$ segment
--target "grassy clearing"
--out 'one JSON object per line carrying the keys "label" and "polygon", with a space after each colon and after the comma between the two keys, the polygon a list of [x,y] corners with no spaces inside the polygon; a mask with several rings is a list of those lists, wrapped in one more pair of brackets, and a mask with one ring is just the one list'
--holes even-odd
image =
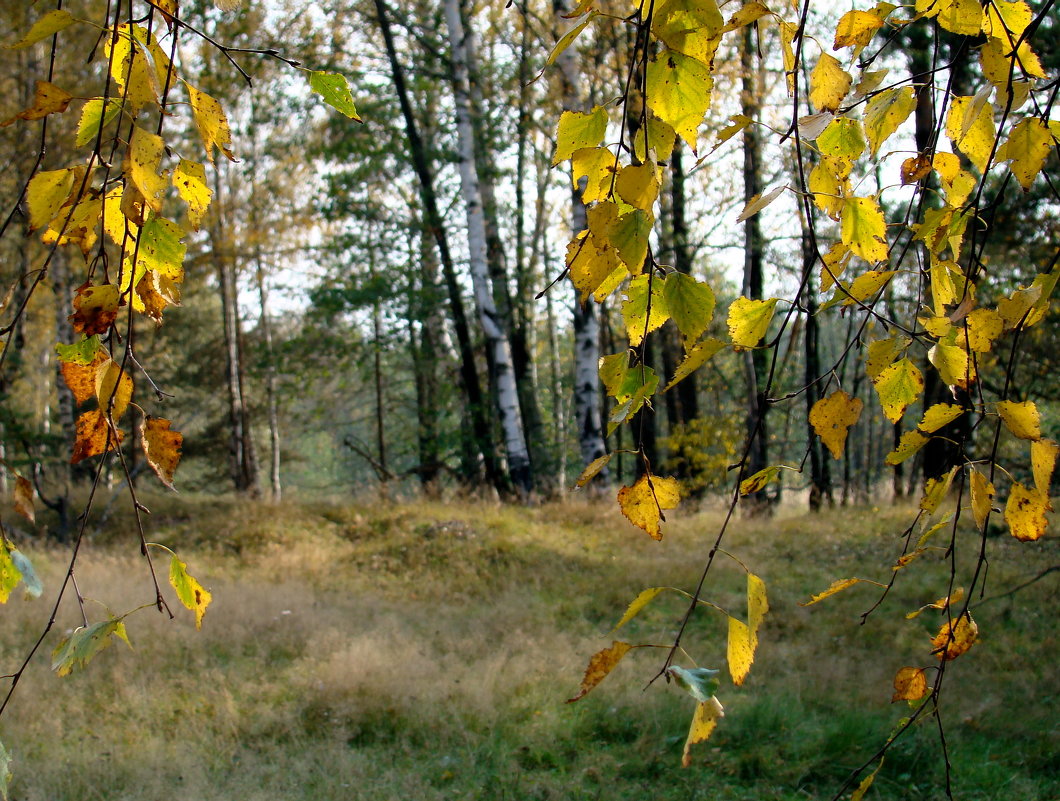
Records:
{"label": "grassy clearing", "polygon": [[[692,700],[660,682],[645,691],[663,652],[637,650],[588,698],[568,706],[589,655],[610,643],[608,630],[640,589],[663,584],[691,589],[720,519],[710,511],[674,520],[661,544],[630,528],[611,506],[572,502],[528,509],[466,503],[279,507],[187,498],[152,502],[151,537],[174,548],[215,596],[200,633],[184,609],[173,622],[147,610],[127,621],[135,652],[115,644],[81,673],[59,679],[41,654],[0,725],[0,736],[14,756],[12,794],[18,801],[188,798],[209,799],[757,799],[828,798],[846,773],[874,751],[903,712],[890,704],[890,679],[899,666],[930,663],[928,640],[941,623],[936,617],[906,621],[903,614],[943,594],[945,566],[926,557],[904,575],[884,606],[864,627],[856,624],[877,591],[860,585],[807,610],[795,605],[839,577],[887,575],[908,510],[861,510],[738,523],[726,547],[767,580],[772,608],[751,676],[744,688],[721,687],[727,716],[687,771],[678,766]],[[1057,582],[1050,577],[1011,597],[988,602],[976,611],[983,642],[952,665],[946,721],[960,799],[1060,798],[1060,726],[1056,632]],[[120,513],[88,547],[77,579],[82,593],[119,612],[152,599],[151,587]],[[868,798],[933,799],[942,795],[936,731],[925,727],[895,747]],[[993,539],[989,586],[995,594],[1060,559],[1058,541],[1024,544]],[[46,603],[11,599],[0,639],[4,665],[13,664],[47,618]],[[668,643],[684,609],[680,599],[661,595],[622,635],[634,642]],[[684,641],[699,664],[723,667],[725,619],[704,613]],[[706,596],[742,615],[743,572],[723,558]],[[57,587],[64,555],[31,549],[49,590]],[[68,606],[45,651],[79,619]]]}

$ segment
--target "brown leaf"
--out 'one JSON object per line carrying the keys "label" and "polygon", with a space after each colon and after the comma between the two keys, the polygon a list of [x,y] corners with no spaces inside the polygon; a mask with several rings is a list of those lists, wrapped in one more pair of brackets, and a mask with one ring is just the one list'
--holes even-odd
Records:
{"label": "brown leaf", "polygon": [[95,409],[81,415],[78,419],[76,425],[76,438],[70,463],[75,465],[86,458],[103,454],[108,450],[113,450],[121,443],[122,433],[119,429],[110,430],[106,416],[102,410]]}
{"label": "brown leaf", "polygon": [[900,172],[903,185],[913,184],[918,182],[928,175],[932,169],[932,161],[930,157],[922,154],[909,158],[903,161]]}
{"label": "brown leaf", "polygon": [[16,473],[16,483],[14,491],[14,504],[16,512],[20,514],[24,517],[31,523],[35,523],[34,493],[34,489],[30,481],[24,477]]}
{"label": "brown leaf", "polygon": [[923,669],[916,667],[903,667],[897,672],[893,683],[895,691],[892,697],[892,703],[901,700],[918,700],[924,697],[928,691],[925,673]]}
{"label": "brown leaf", "polygon": [[613,641],[612,646],[602,650],[595,654],[591,658],[585,672],[578,694],[566,701],[572,703],[583,697],[602,681],[634,645],[621,641]]}
{"label": "brown leaf", "polygon": [[173,489],[173,477],[181,456],[180,450],[183,438],[180,432],[170,430],[171,421],[146,415],[140,429],[142,445],[147,461],[166,487]]}
{"label": "brown leaf", "polygon": [[89,399],[95,396],[95,389],[96,375],[100,366],[109,359],[105,351],[101,350],[95,354],[93,359],[89,364],[85,365],[72,361],[61,361],[61,372],[78,405],[83,404]]}
{"label": "brown leaf", "polygon": [[106,333],[111,327],[118,313],[120,294],[118,287],[111,284],[92,286],[87,284],[77,289],[73,302],[74,312],[69,318],[74,330],[87,336]]}

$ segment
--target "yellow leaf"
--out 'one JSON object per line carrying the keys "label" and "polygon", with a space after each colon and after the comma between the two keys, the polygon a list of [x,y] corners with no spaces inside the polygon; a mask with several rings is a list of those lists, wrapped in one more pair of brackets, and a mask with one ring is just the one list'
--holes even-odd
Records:
{"label": "yellow leaf", "polygon": [[[100,365],[104,363],[108,358],[104,350],[99,349],[88,360],[61,360],[61,370],[63,377],[73,396],[76,404],[80,405],[95,396],[95,377]],[[98,338],[93,337],[91,341],[98,343]]]}
{"label": "yellow leaf", "polygon": [[843,47],[852,46],[856,48],[855,52],[866,46],[875,34],[884,23],[884,19],[876,12],[852,10],[845,13],[840,19],[837,25],[834,39],[833,50],[837,50]]}
{"label": "yellow leaf", "polygon": [[672,50],[664,50],[651,59],[647,67],[645,95],[648,109],[660,119],[669,124],[695,153],[697,149],[697,131],[710,104],[713,81],[710,69],[700,61]]}
{"label": "yellow leaf", "polygon": [[598,12],[593,11],[582,20],[565,33],[557,42],[550,52],[545,63],[549,66],[553,65],[557,59],[575,40],[589,23],[598,16]]}
{"label": "yellow leaf", "polygon": [[1036,541],[1044,535],[1048,524],[1046,513],[1052,509],[1047,494],[1037,488],[1031,489],[1015,481],[1011,488],[1004,515],[1012,535],[1017,539],[1023,541]]}
{"label": "yellow leaf", "polygon": [[881,145],[903,124],[917,106],[913,88],[908,86],[886,90],[873,97],[867,104],[864,114],[864,129],[869,141],[871,154],[874,159]]}
{"label": "yellow leaf", "polygon": [[33,176],[27,187],[26,200],[29,213],[30,230],[36,229],[50,222],[70,195],[74,183],[75,173],[74,169],[61,169],[50,171],[42,171]]}
{"label": "yellow leaf", "polygon": [[162,205],[161,195],[165,190],[167,183],[165,176],[159,173],[161,159],[165,150],[165,143],[160,136],[150,133],[135,125],[126,157],[124,168],[130,179],[142,195],[145,202],[156,213],[160,212]]}
{"label": "yellow leaf", "polygon": [[576,482],[576,487],[581,488],[588,484],[603,468],[607,466],[613,455],[612,453],[607,453],[593,460],[581,473]]}
{"label": "yellow leaf", "polygon": [[843,69],[838,60],[826,53],[822,53],[818,62],[811,74],[809,99],[812,105],[820,111],[836,111],[849,90],[852,83],[852,77]]}
{"label": "yellow leaf", "polygon": [[949,491],[955,473],[958,468],[954,467],[945,475],[935,478],[930,478],[926,481],[924,495],[920,502],[920,508],[929,514],[934,514]]}
{"label": "yellow leaf", "polygon": [[962,205],[977,184],[975,177],[961,168],[959,157],[954,154],[946,152],[938,152],[933,157],[932,164],[941,179],[948,206],[956,207]]}
{"label": "yellow leaf", "polygon": [[886,241],[886,222],[876,200],[871,197],[844,198],[841,219],[841,237],[843,242],[856,254],[867,261],[874,262],[886,260],[888,256],[888,247]]}
{"label": "yellow leaf", "polygon": [[704,742],[710,737],[717,725],[717,719],[723,715],[720,703],[713,698],[708,701],[698,703],[691,723],[682,754],[682,766],[687,768],[692,764],[691,747],[696,744]]}
{"label": "yellow leaf", "polygon": [[642,591],[630,604],[622,617],[612,630],[612,634],[628,622],[634,617],[657,596],[668,588],[666,587],[654,587]]}
{"label": "yellow leaf", "polygon": [[18,119],[29,121],[41,119],[51,114],[64,112],[74,97],[54,83],[37,80],[33,105],[1,123],[0,127],[6,127]]}
{"label": "yellow leaf", "polygon": [[811,596],[810,600],[803,603],[799,603],[799,606],[806,607],[817,603],[822,600],[862,581],[862,579],[856,578],[846,578],[848,579],[836,580],[827,589],[820,593]]}
{"label": "yellow leaf", "polygon": [[69,318],[74,330],[87,336],[107,333],[117,316],[120,300],[118,287],[111,284],[104,284],[99,286],[84,285],[78,289],[73,302],[74,312]]}
{"label": "yellow leaf", "polygon": [[960,35],[973,36],[979,33],[983,24],[983,10],[978,0],[916,0],[916,10],[919,17],[936,17],[940,26],[946,30]]}
{"label": "yellow leaf", "polygon": [[889,73],[889,69],[876,70],[862,71],[860,80],[855,87],[855,98],[863,98],[877,90]]}
{"label": "yellow leaf", "polygon": [[813,198],[815,205],[832,219],[838,221],[843,207],[843,197],[849,189],[849,181],[841,177],[834,168],[835,160],[825,157],[813,167],[808,177],[807,184],[809,191],[813,193]]}
{"label": "yellow leaf", "polygon": [[169,580],[175,591],[180,602],[188,609],[195,613],[196,629],[201,629],[202,620],[212,599],[211,595],[195,578],[188,574],[186,564],[173,555],[170,562]]}
{"label": "yellow leaf", "polygon": [[739,487],[739,492],[740,496],[744,496],[758,492],[778,477],[781,469],[779,465],[774,465],[762,469],[741,481]]}
{"label": "yellow leaf", "polygon": [[1047,126],[1035,117],[1027,117],[1020,121],[1015,127],[997,155],[997,161],[1011,161],[1010,169],[1026,193],[1044,165],[1046,159],[1053,150],[1054,144],[1052,136]]}
{"label": "yellow leaf", "polygon": [[592,656],[587,667],[578,693],[566,702],[571,703],[583,697],[604,679],[633,647],[630,643],[619,641],[614,641],[611,647],[601,650]]}
{"label": "yellow leaf", "polygon": [[731,16],[721,32],[728,32],[745,26],[757,20],[763,16],[771,13],[767,7],[755,0],[751,0],[743,5]]}
{"label": "yellow leaf", "polygon": [[981,532],[985,531],[986,520],[991,510],[995,492],[993,484],[981,473],[977,470],[971,468],[970,475],[970,483],[971,505],[974,520],[977,527]]}
{"label": "yellow leaf", "polygon": [[131,400],[133,389],[133,381],[127,370],[122,369],[119,363],[108,359],[97,368],[95,383],[95,393],[101,410],[109,412],[113,420],[117,421],[123,414]]}
{"label": "yellow leaf", "polygon": [[571,157],[573,183],[576,188],[584,177],[585,185],[582,191],[582,201],[587,204],[603,200],[609,195],[616,172],[616,160],[614,155],[607,147],[590,147],[577,149]]}
{"label": "yellow leaf", "polygon": [[670,160],[676,143],[676,133],[670,124],[651,116],[635,138],[634,149],[637,159],[642,162],[666,163]]}
{"label": "yellow leaf", "polygon": [[661,540],[662,534],[660,523],[666,521],[662,511],[678,507],[680,499],[680,486],[676,479],[647,475],[643,475],[631,486],[623,486],[618,493],[618,502],[623,515],[634,525],[644,530],[655,540]]}
{"label": "yellow leaf", "polygon": [[735,685],[742,685],[753,663],[755,650],[750,628],[743,622],[731,616],[728,619],[727,658],[730,674]]}
{"label": "yellow leaf", "polygon": [[65,9],[58,9],[47,12],[36,21],[22,39],[5,47],[9,49],[24,49],[59,32],[77,21],[70,12]]}
{"label": "yellow leaf", "polygon": [[755,300],[740,296],[730,305],[727,322],[729,334],[735,346],[747,348],[755,348],[766,335],[778,299]]}
{"label": "yellow leaf", "polygon": [[723,19],[715,0],[655,0],[652,21],[652,33],[666,46],[705,63],[711,63],[720,40],[719,32],[723,25]]}
{"label": "yellow leaf", "polygon": [[[159,81],[158,74],[146,54],[142,43],[146,36],[146,31],[139,25],[131,26],[123,24],[118,27],[118,34],[114,36],[106,36],[104,44],[104,53],[109,60],[111,76],[115,83],[123,92],[125,102],[128,112],[134,116],[147,104],[158,105],[163,82]],[[113,53],[109,52],[113,43]]]}
{"label": "yellow leaf", "polygon": [[916,430],[904,432],[901,436],[899,444],[895,449],[886,455],[885,462],[889,465],[896,465],[901,463],[916,453],[929,441],[929,437]]}
{"label": "yellow leaf", "polygon": [[693,373],[717,353],[725,348],[727,344],[717,338],[710,338],[695,345],[687,354],[681,363],[676,369],[672,379],[663,391],[668,391],[679,382]]}
{"label": "yellow leaf", "polygon": [[1032,21],[1034,14],[1030,7],[1022,0],[1011,2],[1007,0],[997,0],[997,2],[988,3],[982,25],[982,32],[989,36],[1011,44],[1019,37]]}
{"label": "yellow leaf", "polygon": [[765,616],[769,612],[769,607],[766,586],[762,578],[748,572],[747,582],[748,625],[750,632],[752,648],[756,650],[758,641],[758,634]]}
{"label": "yellow leaf", "polygon": [[189,83],[185,82],[192,108],[194,121],[205,147],[207,159],[213,164],[213,151],[216,146],[229,160],[236,160],[230,149],[231,141],[231,133],[226,115],[217,100],[205,93],[198,90]]}
{"label": "yellow leaf", "polygon": [[1043,494],[1048,496],[1052,480],[1052,476],[1060,447],[1056,442],[1046,439],[1040,439],[1031,443],[1031,464],[1036,488]]}
{"label": "yellow leaf", "polygon": [[[964,596],[964,591],[963,587],[957,587],[950,596],[945,596],[910,613],[906,613],[906,619],[914,619],[927,609],[944,610],[950,606],[959,602]],[[946,520],[937,525],[944,526],[950,522]]]}
{"label": "yellow leaf", "polygon": [[[851,259],[852,254],[847,246],[840,242],[836,242],[822,255],[821,280],[821,291],[825,292],[842,276]],[[836,211],[833,219],[838,221],[841,205]]]}
{"label": "yellow leaf", "polygon": [[999,314],[994,309],[980,308],[972,311],[965,320],[967,335],[967,343],[970,350],[980,353],[987,353],[991,350],[993,341],[1003,334],[1004,322]]}
{"label": "yellow leaf", "polygon": [[[993,150],[996,131],[993,115],[994,109],[992,103],[983,103],[977,111],[973,106],[974,97],[953,97],[946,121],[946,132],[951,141],[981,172],[985,170]],[[979,0],[971,0],[977,4]]]}
{"label": "yellow leaf", "polygon": [[964,413],[964,408],[954,404],[939,403],[932,406],[927,410],[917,427],[921,432],[932,433],[955,420]]}
{"label": "yellow leaf", "polygon": [[930,363],[935,366],[943,380],[949,386],[955,386],[966,388],[975,377],[973,363],[969,360],[968,355],[963,349],[955,345],[944,342],[940,342],[929,349],[928,355]]}
{"label": "yellow leaf", "polygon": [[645,274],[633,278],[628,285],[626,293],[627,300],[623,302],[621,311],[631,347],[638,347],[646,335],[662,326],[670,318],[664,296],[664,280],[662,276]]}
{"label": "yellow leaf", "polygon": [[1020,402],[1008,401],[997,402],[997,410],[1006,426],[1015,437],[1028,440],[1037,440],[1041,438],[1040,421],[1040,415],[1033,401]]}
{"label": "yellow leaf", "polygon": [[910,359],[905,358],[883,369],[873,380],[885,415],[893,424],[899,420],[908,406],[915,402],[924,389],[924,380],[921,372]]}
{"label": "yellow leaf", "polygon": [[968,612],[954,621],[947,621],[932,640],[933,652],[939,660],[944,661],[952,660],[965,653],[974,645],[978,637],[978,627]]}
{"label": "yellow leaf", "polygon": [[844,296],[843,306],[853,305],[857,302],[865,301],[881,290],[891,279],[897,271],[879,271],[869,270],[859,276],[846,288],[846,292],[836,297]]}
{"label": "yellow leaf", "polygon": [[902,700],[915,701],[924,697],[929,691],[927,684],[926,675],[922,668],[914,667],[904,667],[899,670],[894,679],[893,684],[895,691],[891,699],[892,703]]}
{"label": "yellow leaf", "polygon": [[180,460],[183,437],[180,432],[170,430],[171,422],[165,419],[147,415],[140,426],[141,441],[146,460],[167,488],[173,489],[173,477]]}
{"label": "yellow leaf", "polygon": [[618,174],[615,184],[616,192],[626,203],[650,213],[659,193],[659,184],[656,167],[652,162],[639,165],[628,165],[622,168]]}
{"label": "yellow leaf", "polygon": [[874,381],[885,369],[896,361],[898,357],[911,343],[911,339],[900,336],[893,336],[886,339],[875,341],[869,344],[866,356],[866,372],[869,378]]}
{"label": "yellow leaf", "polygon": [[620,269],[624,274],[626,269],[614,247],[605,242],[601,243],[590,233],[586,233],[583,237],[572,240],[567,249],[567,264],[572,282],[580,294],[580,299],[583,304],[590,295],[597,291],[604,282],[611,274]]}
{"label": "yellow leaf", "polygon": [[874,771],[863,779],[852,794],[850,801],[862,801],[866,793],[871,786],[873,782],[884,762],[882,757]]}
{"label": "yellow leaf", "polygon": [[606,133],[608,118],[607,110],[601,106],[597,106],[590,112],[564,111],[561,115],[557,130],[557,144],[553,159],[553,167],[573,156],[576,151],[588,148],[597,148],[601,143]]}
{"label": "yellow leaf", "polygon": [[849,428],[859,420],[864,405],[861,399],[851,396],[840,388],[829,396],[816,401],[809,414],[809,422],[836,460],[842,457]]}
{"label": "yellow leaf", "polygon": [[197,162],[181,159],[172,176],[172,181],[180,196],[188,206],[188,218],[193,230],[199,230],[204,215],[210,203],[213,193],[208,185],[204,165]]}
{"label": "yellow leaf", "polygon": [[780,21],[779,26],[780,33],[783,65],[786,78],[788,97],[794,96],[796,61],[794,49],[794,40],[796,35],[800,30],[800,26],[788,21]]}

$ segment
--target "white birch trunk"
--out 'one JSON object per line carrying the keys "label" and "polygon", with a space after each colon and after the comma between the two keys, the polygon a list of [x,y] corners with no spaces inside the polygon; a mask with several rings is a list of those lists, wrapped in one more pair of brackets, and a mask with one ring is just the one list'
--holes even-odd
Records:
{"label": "white birch trunk", "polygon": [[[574,406],[580,455],[585,466],[606,453],[606,446],[602,434],[602,423],[599,392],[599,324],[594,303],[590,300],[583,304],[576,304],[574,310]],[[581,77],[574,48],[570,46],[556,59],[564,81],[563,102],[564,110],[583,111],[580,88]],[[587,227],[586,208],[576,187],[572,193],[571,230],[575,235]],[[554,7],[557,17],[564,9],[562,3],[556,0]],[[601,471],[597,480],[603,482],[608,479],[607,469]]]}
{"label": "white birch trunk", "polygon": [[452,76],[458,138],[459,167],[467,217],[470,268],[477,310],[483,330],[488,354],[495,401],[502,430],[510,475],[517,488],[524,493],[531,489],[530,460],[523,427],[508,335],[499,324],[489,276],[485,222],[480,196],[476,166],[474,134],[472,124],[463,26],[458,0],[446,0],[445,12],[452,52]]}

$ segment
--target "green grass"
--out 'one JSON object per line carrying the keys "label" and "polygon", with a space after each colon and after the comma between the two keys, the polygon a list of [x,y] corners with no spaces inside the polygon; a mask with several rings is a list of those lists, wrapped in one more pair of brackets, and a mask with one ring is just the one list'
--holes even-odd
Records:
{"label": "green grass", "polygon": [[[675,515],[660,544],[631,528],[609,504],[569,502],[526,509],[477,503],[268,506],[212,499],[148,499],[150,538],[174,548],[215,596],[200,633],[185,609],[173,621],[148,609],[127,620],[135,651],[115,643],[83,671],[61,679],[47,669],[51,649],[80,616],[69,602],[0,723],[0,737],[13,756],[12,797],[21,801],[115,799],[667,799],[725,801],[827,798],[885,739],[904,711],[890,701],[892,675],[902,665],[931,663],[929,639],[941,623],[936,616],[906,620],[904,614],[943,594],[947,566],[932,553],[905,570],[885,603],[863,627],[857,623],[879,591],[858,585],[809,609],[796,604],[839,578],[888,576],[910,510],[837,510],[814,518],[793,511],[770,521],[737,521],[725,546],[767,581],[771,606],[751,676],[741,689],[726,681],[718,692],[727,712],[711,740],[695,748],[692,768],[678,766],[694,702],[671,685],[647,684],[659,669],[664,651],[637,649],[587,698],[570,705],[589,656],[612,641],[608,631],[637,592],[649,586],[693,587],[721,518],[713,512]],[[975,611],[983,642],[950,665],[944,720],[959,799],[1044,799],[1060,798],[1056,583],[1052,576],[1011,597],[992,600]],[[105,528],[93,531],[77,575],[80,592],[119,613],[152,599],[153,592],[126,513],[115,508]],[[937,729],[925,724],[894,745],[868,799],[934,799],[943,796]],[[990,596],[1060,560],[1056,540],[1027,544],[991,539]],[[3,611],[0,657],[13,666],[48,618],[46,599],[23,603],[17,591]],[[664,593],[617,636],[636,642],[668,644],[684,610],[680,597]],[[683,642],[701,665],[725,667],[725,618],[706,612],[695,619]],[[742,616],[743,569],[721,557],[708,585],[707,597]],[[64,553],[23,542],[52,592],[64,571]],[[961,551],[973,549],[975,536],[960,532]],[[95,620],[106,612],[88,603]]]}

